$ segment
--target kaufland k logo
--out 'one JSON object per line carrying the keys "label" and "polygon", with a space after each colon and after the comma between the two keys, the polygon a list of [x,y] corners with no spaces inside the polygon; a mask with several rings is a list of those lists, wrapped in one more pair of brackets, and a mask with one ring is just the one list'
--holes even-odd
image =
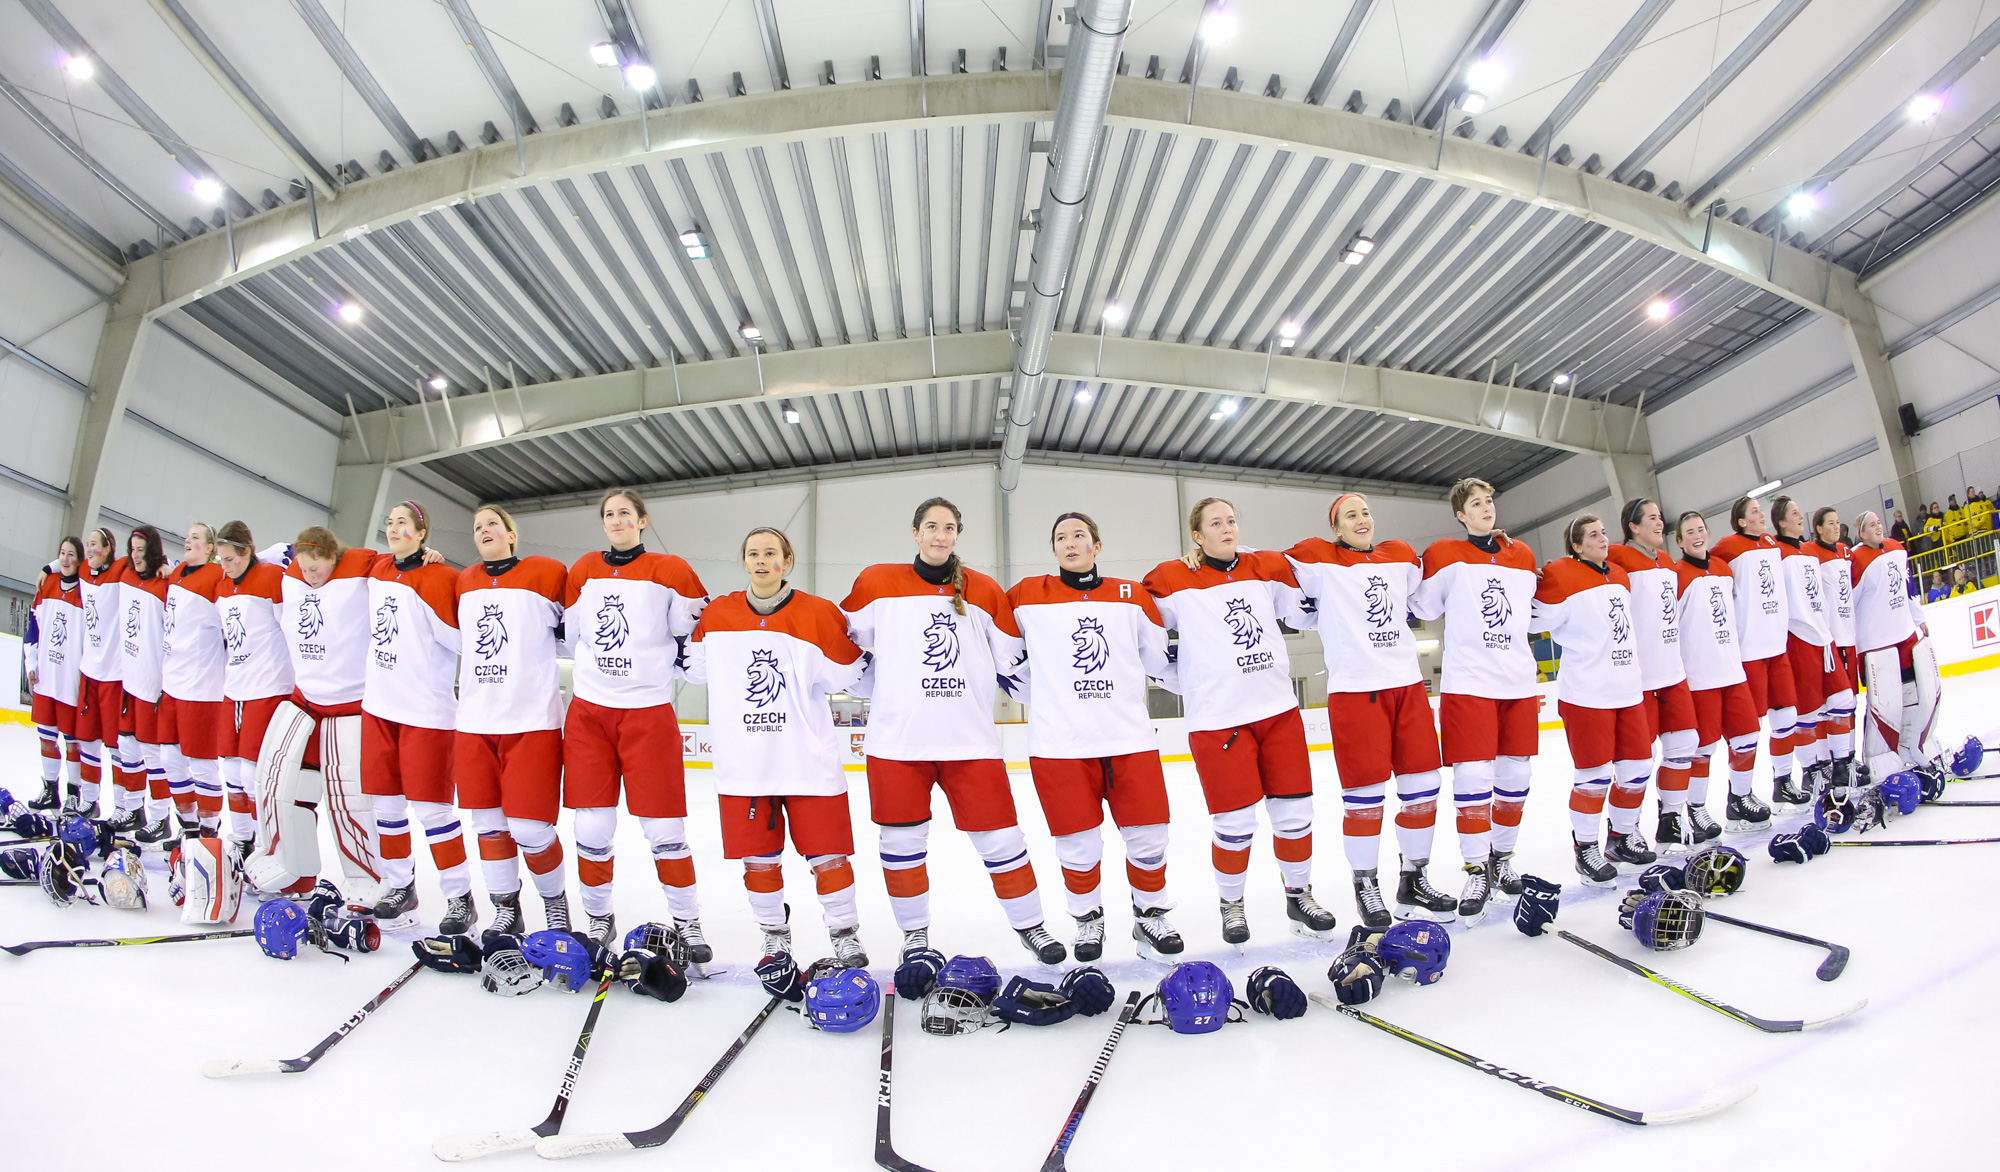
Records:
{"label": "kaufland k logo", "polygon": [[1973,647],[1981,647],[2000,642],[2000,602],[1984,602],[1970,608],[1971,642]]}

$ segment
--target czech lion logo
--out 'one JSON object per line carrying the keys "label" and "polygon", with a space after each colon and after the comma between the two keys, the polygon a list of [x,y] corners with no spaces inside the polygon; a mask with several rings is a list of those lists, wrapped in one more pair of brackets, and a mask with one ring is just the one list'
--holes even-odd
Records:
{"label": "czech lion logo", "polygon": [[607,594],[596,616],[596,627],[593,637],[601,653],[621,649],[629,636],[629,626],[621,598]]}
{"label": "czech lion logo", "polygon": [[1614,642],[1623,644],[1629,640],[1630,630],[1630,617],[1627,612],[1626,604],[1624,598],[1614,597],[1610,599],[1608,616],[1611,636]]}
{"label": "czech lion logo", "polygon": [[389,644],[399,634],[399,622],[397,605],[394,597],[385,597],[375,613],[371,635],[376,645],[381,646]]}
{"label": "czech lion logo", "polygon": [[1224,617],[1230,628],[1233,641],[1240,647],[1247,649],[1256,647],[1262,640],[1263,630],[1246,599],[1237,598],[1228,601]]}
{"label": "czech lion logo", "polygon": [[507,645],[508,635],[504,622],[503,609],[500,604],[488,604],[483,607],[482,616],[477,620],[475,650],[484,659],[492,659]]}
{"label": "czech lion logo", "polygon": [[1490,578],[1480,597],[1481,603],[1481,615],[1489,630],[1502,627],[1511,619],[1512,607],[1503,584],[1497,579]]}
{"label": "czech lion logo", "polygon": [[1380,628],[1389,626],[1394,619],[1388,600],[1388,584],[1382,576],[1370,575],[1365,592],[1366,620],[1374,626]]}
{"label": "czech lion logo", "polygon": [[769,650],[752,650],[749,668],[748,700],[759,708],[768,707],[778,700],[786,684],[783,672],[779,666],[774,652]]}
{"label": "czech lion logo", "polygon": [[312,594],[306,596],[300,604],[297,627],[299,638],[311,641],[319,636],[324,626],[324,619],[318,595]]}
{"label": "czech lion logo", "polygon": [[232,656],[241,652],[247,636],[247,631],[240,611],[232,609],[227,612],[223,625],[223,632],[226,644]]}
{"label": "czech lion logo", "polygon": [[923,633],[926,642],[923,652],[926,667],[932,671],[944,671],[955,665],[959,657],[960,650],[958,630],[952,616],[942,613],[935,613]]}
{"label": "czech lion logo", "polygon": [[1109,653],[1108,643],[1099,618],[1081,618],[1072,636],[1074,648],[1073,666],[1086,675],[1093,675],[1101,671],[1108,663]]}

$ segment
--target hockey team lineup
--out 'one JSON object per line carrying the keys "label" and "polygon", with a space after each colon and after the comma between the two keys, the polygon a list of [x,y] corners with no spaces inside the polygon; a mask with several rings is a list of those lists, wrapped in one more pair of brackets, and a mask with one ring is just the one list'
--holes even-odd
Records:
{"label": "hockey team lineup", "polygon": [[[796,551],[781,528],[755,527],[741,542],[743,589],[714,589],[660,544],[639,491],[613,488],[597,506],[607,545],[569,565],[526,551],[504,506],[472,513],[479,563],[455,571],[430,549],[427,510],[406,500],[382,518],[387,551],[348,548],[322,526],[261,548],[244,522],[192,525],[175,563],[153,527],[64,538],[39,589],[23,647],[43,765],[39,795],[0,794],[0,885],[39,888],[56,907],[179,915],[180,933],[8,941],[9,954],[206,941],[294,964],[411,948],[411,963],[299,1058],[211,1058],[208,1078],[309,1072],[420,977],[514,998],[546,988],[586,994],[587,1013],[541,1124],[439,1136],[431,1154],[448,1162],[528,1149],[550,1159],[667,1144],[771,1020],[833,1035],[881,1030],[874,1159],[886,1169],[928,1171],[895,1152],[892,1047],[898,1000],[933,1038],[1095,1018],[1109,1028],[1067,1119],[1048,1119],[1046,1169],[1061,1167],[1130,1024],[1159,1024],[1182,1036],[1277,1027],[1320,1006],[1417,1048],[1600,1117],[1638,1126],[1680,1123],[1728,1110],[1757,1088],[1724,1085],[1665,1108],[1622,1107],[1499,1064],[1365,1010],[1399,981],[1428,990],[1495,916],[1529,937],[1551,937],[1760,1033],[1797,1033],[1867,1019],[1864,1000],[1793,1018],[1762,1018],[1605,947],[1613,926],[1653,954],[1689,949],[1717,922],[1819,951],[1817,983],[1841,977],[1849,947],[1715,909],[1756,868],[1772,883],[1835,848],[2000,842],[1980,835],[1890,837],[1884,828],[1922,808],[2000,804],[1946,798],[1948,782],[1986,777],[1979,738],[1949,750],[1938,725],[1943,681],[1899,545],[1877,515],[1741,497],[1717,540],[1702,517],[1635,498],[1610,520],[1585,512],[1563,529],[1564,555],[1543,562],[1504,530],[1492,486],[1468,477],[1449,496],[1462,533],[1422,549],[1380,532],[1363,493],[1334,497],[1325,530],[1282,551],[1243,546],[1234,505],[1211,496],[1185,517],[1185,553],[1132,582],[1098,571],[1108,535],[1084,512],[1061,513],[1048,530],[1052,568],[1005,587],[959,560],[962,512],[941,496],[914,507],[911,561],[868,566],[839,603],[793,587]],[[667,1004],[752,982],[767,1000],[663,1123],[628,1132],[574,1133],[563,1126],[612,986]],[[1274,926],[1250,915],[1248,886],[1261,806],[1293,961],[1235,975],[1191,952],[1166,875],[1173,812],[1187,834],[1186,792],[1172,802],[1147,699],[1149,686],[1180,695],[1209,839],[1221,957],[1241,957]],[[720,856],[740,864],[754,950],[718,950],[704,929],[687,779],[673,697],[677,680],[706,686]],[[951,917],[933,924],[928,866],[936,789],[977,857],[1022,959],[949,953]],[[1570,875],[1528,874],[1516,859],[1524,818],[1555,820],[1554,796],[1530,785],[1544,715],[1531,631],[1561,646],[1554,698],[1570,760]],[[866,802],[898,945],[885,963],[864,942],[847,771],[828,696],[868,698]],[[1336,798],[1316,779],[1283,635],[1315,631],[1325,652]],[[997,694],[1026,704],[1030,784],[1062,893],[1043,895],[994,718]],[[617,834],[637,823],[659,888],[646,922],[622,925],[613,909]],[[1336,799],[1349,898],[1315,896],[1314,813]],[[792,922],[786,840],[817,896],[826,940]],[[1122,842],[1130,917],[1105,905],[1105,814]],[[1424,682],[1412,620],[1444,623],[1436,704]],[[1455,865],[1434,856],[1445,801],[1459,852]],[[417,890],[420,856],[444,901],[434,917]],[[1393,819],[1394,871],[1381,873],[1385,814]],[[1709,810],[1711,768],[1723,773],[1720,819]]]}

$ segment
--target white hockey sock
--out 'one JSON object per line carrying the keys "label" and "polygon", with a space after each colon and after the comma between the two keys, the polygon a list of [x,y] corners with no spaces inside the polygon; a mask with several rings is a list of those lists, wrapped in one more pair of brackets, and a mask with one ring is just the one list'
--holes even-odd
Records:
{"label": "white hockey sock", "polygon": [[1518,840],[1521,820],[1532,777],[1532,767],[1529,757],[1503,755],[1494,762],[1494,793],[1491,850],[1512,853]]}
{"label": "white hockey sock", "polygon": [[1600,766],[1575,769],[1569,808],[1573,832],[1578,841],[1597,842],[1601,832],[1600,823],[1606,798],[1612,779],[1612,766],[1608,763]]}
{"label": "white hockey sock", "polygon": [[147,821],[156,822],[167,818],[172,807],[170,779],[165,764],[164,746],[141,742],[140,749],[147,775]]}
{"label": "white hockey sock", "polygon": [[1729,792],[1735,796],[1750,794],[1752,790],[1757,741],[1755,734],[1733,738],[1728,742],[1729,762]]}
{"label": "white hockey sock", "polygon": [[1385,797],[1386,783],[1379,783],[1343,789],[1342,847],[1345,859],[1351,869],[1359,871],[1376,869],[1378,865],[1382,814]]}
{"label": "white hockey sock", "polygon": [[1493,849],[1493,785],[1498,763],[1491,761],[1467,761],[1452,765],[1456,829],[1463,861],[1468,864],[1484,863]]}
{"label": "white hockey sock", "polygon": [[1609,819],[1612,831],[1627,835],[1637,829],[1652,763],[1650,758],[1615,762],[1616,782],[1610,794]]}
{"label": "white hockey sock", "polygon": [[781,858],[777,851],[767,855],[744,857],[744,880],[747,896],[755,919],[761,928],[783,927],[788,921],[785,905]]}
{"label": "white hockey sock", "polygon": [[1141,910],[1161,909],[1170,911],[1174,905],[1165,892],[1166,856],[1169,835],[1167,823],[1145,825],[1119,828],[1125,849],[1127,874],[1133,906]]}
{"label": "white hockey sock", "polygon": [[878,827],[878,852],[897,928],[905,932],[926,928],[930,926],[929,889],[927,870],[927,845],[929,821],[909,825],[882,825]]}
{"label": "white hockey sock", "polygon": [[580,883],[581,905],[588,914],[605,915],[612,911],[614,890],[614,845],[618,814],[617,807],[589,807],[574,810],[573,832]]}
{"label": "white hockey sock", "polygon": [[509,832],[519,847],[538,894],[546,900],[565,894],[566,882],[562,844],[551,823],[534,820],[508,817],[506,821]]}
{"label": "white hockey sock", "polygon": [[505,895],[517,893],[522,885],[519,872],[518,846],[511,834],[504,813],[498,808],[465,810],[465,815],[477,836],[483,885],[489,895]]}
{"label": "white hockey sock", "polygon": [[1067,910],[1072,917],[1084,916],[1102,907],[1101,882],[1102,844],[1101,825],[1077,833],[1054,837],[1054,846],[1065,880]]}
{"label": "white hockey sock", "polygon": [[1275,797],[1266,799],[1266,813],[1273,829],[1273,849],[1284,885],[1289,890],[1303,890],[1310,886],[1312,869],[1313,800],[1309,795],[1301,797]]}
{"label": "white hockey sock", "polygon": [[87,808],[95,806],[100,796],[100,783],[104,751],[101,741],[77,741],[77,749],[80,767],[79,771],[78,790],[81,803]]}
{"label": "white hockey sock", "polygon": [[1792,773],[1794,768],[1794,752],[1797,741],[1797,712],[1795,707],[1780,707],[1769,712],[1769,726],[1770,756],[1774,778]]}
{"label": "white hockey sock", "polygon": [[1225,901],[1240,900],[1243,895],[1251,844],[1257,828],[1257,813],[1254,805],[1212,815],[1212,860],[1215,878],[1220,898]]}
{"label": "white hockey sock", "polygon": [[1395,821],[1398,848],[1403,857],[1411,859],[1428,859],[1433,848],[1438,800],[1442,787],[1442,777],[1440,771],[1429,771],[1414,775],[1395,777],[1399,806]]}
{"label": "white hockey sock", "polygon": [[372,806],[380,847],[383,883],[389,888],[400,888],[412,885],[414,877],[408,804],[404,795],[375,795]]}
{"label": "white hockey sock", "polygon": [[814,875],[825,924],[831,930],[857,925],[859,921],[853,869],[848,855],[819,855],[808,857],[807,863]]}
{"label": "white hockey sock", "polygon": [[1692,807],[1702,807],[1707,805],[1711,771],[1716,753],[1724,748],[1723,742],[1718,741],[1708,745],[1700,747],[1691,762],[1691,771],[1687,793],[1687,802]]}
{"label": "white hockey sock", "polygon": [[[468,895],[472,889],[461,821],[456,811],[447,803],[418,801],[409,803],[410,812],[423,827],[427,845],[439,875],[441,893],[448,898]],[[375,809],[379,811],[382,798],[377,796]]]}
{"label": "white hockey sock", "polygon": [[192,778],[188,766],[188,760],[179,746],[174,744],[162,744],[160,748],[161,763],[166,773],[170,797],[177,808],[194,806],[196,800]]}
{"label": "white hockey sock", "polygon": [[64,747],[64,756],[66,783],[66,790],[80,790],[81,782],[81,761],[79,743],[73,738],[68,738]]}
{"label": "white hockey sock", "polygon": [[673,918],[683,920],[699,918],[699,904],[691,849],[686,841],[685,819],[640,817],[641,827],[650,845],[656,872]]}
{"label": "white hockey sock", "polygon": [[37,725],[36,729],[41,748],[41,759],[42,779],[46,785],[58,785],[61,777],[62,760],[61,747],[57,731],[53,726],[44,726]]}
{"label": "white hockey sock", "polygon": [[983,862],[1010,926],[1018,930],[1044,923],[1042,903],[1024,835],[1018,825],[992,830],[967,832]]}
{"label": "white hockey sock", "polygon": [[255,762],[241,757],[222,758],[221,768],[226,794],[225,800],[230,824],[230,837],[237,841],[254,841],[257,833],[257,818],[254,795]]}

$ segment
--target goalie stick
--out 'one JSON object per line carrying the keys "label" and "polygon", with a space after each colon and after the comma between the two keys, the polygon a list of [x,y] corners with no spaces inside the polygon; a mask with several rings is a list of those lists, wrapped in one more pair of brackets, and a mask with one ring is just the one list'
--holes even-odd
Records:
{"label": "goalie stick", "polygon": [[1066,1155],[1090,1101],[1126,1028],[1135,1018],[1142,994],[1135,990],[1130,993],[1075,1102],[1055,1142],[1041,1167],[1041,1172],[1066,1172]]}
{"label": "goalie stick", "polygon": [[540,1138],[535,1145],[536,1154],[547,1159],[559,1159],[592,1153],[655,1147],[665,1144],[706,1096],[751,1039],[783,1001],[773,996],[670,1116],[658,1125],[642,1131],[571,1136],[553,1135]]}
{"label": "goalie stick", "polygon": [[1928,846],[1981,844],[2000,843],[2000,837],[1979,837],[1975,838],[1933,839],[1910,840],[1906,839],[1834,839],[1831,844],[1836,847],[1873,847]]}
{"label": "goalie stick", "polygon": [[1817,978],[1822,981],[1833,981],[1841,975],[1850,956],[1849,949],[1845,946],[1728,916],[1708,910],[1705,918],[1797,942],[1814,945],[1828,950],[1829,954],[1816,971]]}
{"label": "goalie stick", "polygon": [[454,1135],[433,1141],[433,1155],[443,1162],[464,1162],[490,1155],[533,1147],[539,1139],[559,1133],[576,1082],[592,1039],[596,1024],[609,987],[617,979],[615,966],[605,973],[595,993],[580,1034],[575,1044],[552,1109],[544,1120],[531,1129],[495,1131]]}
{"label": "goalie stick", "polygon": [[1615,1106],[1515,1072],[1376,1017],[1318,992],[1308,994],[1313,1002],[1404,1040],[1515,1085],[1532,1090],[1564,1104],[1633,1125],[1664,1125],[1688,1121],[1719,1112],[1747,1098],[1758,1088],[1753,1084],[1714,1094],[1693,1107],[1672,1111],[1636,1111]]}
{"label": "goalie stick", "polygon": [[333,1047],[356,1028],[374,1011],[423,968],[421,962],[413,964],[306,1054],[298,1058],[277,1060],[256,1059],[213,1060],[203,1065],[202,1072],[206,1078],[219,1078],[247,1074],[304,1072],[309,1069]]}
{"label": "goalie stick", "polygon": [[883,1025],[875,1149],[876,1164],[893,1172],[931,1172],[922,1166],[902,1158],[894,1150],[891,1139],[893,1023],[896,999],[892,983],[884,990],[882,1011]]}
{"label": "goalie stick", "polygon": [[94,938],[33,941],[15,945],[0,945],[0,949],[17,956],[45,948],[86,948],[131,946],[238,938],[254,935],[254,929],[233,929],[224,931],[189,934],[119,938]]}
{"label": "goalie stick", "polygon": [[1557,929],[1556,935],[1632,973],[1676,992],[1733,1019],[1768,1033],[1798,1032],[1819,1028],[1852,1015],[1867,1005],[1866,999],[1824,1018],[1808,1020],[1775,1020],[1758,1017],[1711,998],[1652,969],[1616,955],[1565,930]]}

